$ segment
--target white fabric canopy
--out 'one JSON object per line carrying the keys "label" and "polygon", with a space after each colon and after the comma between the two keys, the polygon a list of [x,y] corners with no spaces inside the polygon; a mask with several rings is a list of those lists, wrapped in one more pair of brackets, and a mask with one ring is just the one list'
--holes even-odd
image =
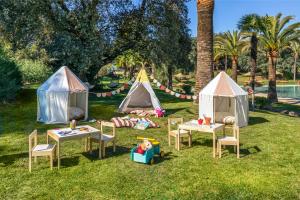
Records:
{"label": "white fabric canopy", "polygon": [[136,109],[154,109],[161,108],[160,103],[153,90],[150,83],[145,70],[143,69],[142,68],[138,75],[129,92],[125,99],[123,100],[119,107],[119,112],[129,112]]}
{"label": "white fabric canopy", "polygon": [[72,114],[69,108],[74,107],[78,108],[83,111],[85,121],[88,117],[88,89],[86,85],[67,67],[63,66],[56,72],[45,82],[39,87],[37,91],[38,105],[37,122],[38,121],[50,124],[55,123],[68,123],[71,118],[72,120]]}
{"label": "white fabric canopy", "polygon": [[246,92],[234,81],[224,72],[222,71],[210,82],[208,84],[199,94],[199,118],[203,118],[203,116],[211,117],[213,122],[218,122],[222,123],[224,118],[228,116],[233,116],[235,119],[235,125],[241,127],[248,125],[248,93]]}

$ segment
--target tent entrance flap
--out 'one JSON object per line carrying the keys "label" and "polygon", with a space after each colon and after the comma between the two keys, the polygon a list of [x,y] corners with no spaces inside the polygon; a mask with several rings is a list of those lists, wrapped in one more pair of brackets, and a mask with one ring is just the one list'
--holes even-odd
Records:
{"label": "tent entrance flap", "polygon": [[134,92],[131,96],[129,100],[128,100],[129,102],[127,106],[127,107],[132,108],[136,107],[145,108],[153,108],[153,107],[150,94],[149,93],[143,85],[141,84]]}

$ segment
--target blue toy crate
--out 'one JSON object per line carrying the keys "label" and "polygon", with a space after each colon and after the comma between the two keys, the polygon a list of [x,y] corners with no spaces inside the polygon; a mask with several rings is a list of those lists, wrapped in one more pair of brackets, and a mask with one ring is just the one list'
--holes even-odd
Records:
{"label": "blue toy crate", "polygon": [[148,150],[143,154],[140,154],[135,152],[137,148],[138,147],[135,147],[131,149],[131,155],[130,153],[131,160],[132,160],[136,162],[147,164],[149,164],[147,163],[153,164],[154,160],[153,161],[154,153],[154,149],[152,148]]}

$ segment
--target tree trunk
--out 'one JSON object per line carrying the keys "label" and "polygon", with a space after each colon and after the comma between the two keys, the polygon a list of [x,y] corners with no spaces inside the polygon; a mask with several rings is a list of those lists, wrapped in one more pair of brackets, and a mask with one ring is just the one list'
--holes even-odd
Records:
{"label": "tree trunk", "polygon": [[238,57],[234,56],[233,58],[232,56],[232,78],[236,83],[237,81],[237,71],[238,61]]}
{"label": "tree trunk", "polygon": [[173,72],[172,66],[168,66],[168,84],[167,82],[168,88],[172,89],[172,84],[173,86],[172,82]]}
{"label": "tree trunk", "polygon": [[296,78],[297,74],[297,64],[298,54],[295,54],[294,59],[293,73],[294,73],[293,79],[295,83],[297,76]]}
{"label": "tree trunk", "polygon": [[268,91],[268,95],[267,97],[269,102],[273,103],[274,102],[278,102],[276,87],[276,65],[277,59],[277,53],[269,53],[271,54],[268,57],[268,76],[269,82]]}
{"label": "tree trunk", "polygon": [[253,92],[255,89],[255,79],[257,63],[257,42],[258,42],[257,38],[256,33],[252,33],[251,42],[251,70],[250,74],[251,72],[251,77],[250,84],[252,88]]}
{"label": "tree trunk", "polygon": [[197,0],[198,23],[197,32],[197,63],[196,76],[195,91],[195,95],[198,95],[199,91],[206,86],[209,81],[210,81],[212,77],[213,59],[213,16],[214,4],[214,0]]}
{"label": "tree trunk", "polygon": [[152,63],[151,66],[151,73],[154,78],[156,75],[156,69],[155,64]]}

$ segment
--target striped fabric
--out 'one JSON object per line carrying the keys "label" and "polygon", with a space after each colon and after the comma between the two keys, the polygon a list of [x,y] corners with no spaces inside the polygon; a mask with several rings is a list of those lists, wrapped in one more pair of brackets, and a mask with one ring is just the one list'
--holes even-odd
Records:
{"label": "striped fabric", "polygon": [[149,128],[158,128],[159,126],[159,124],[152,121],[148,118],[142,118],[142,120],[149,122]]}
{"label": "striped fabric", "polygon": [[[134,127],[137,123],[137,121],[132,121],[127,119],[123,119],[119,117],[114,117],[116,118],[112,118],[111,120],[115,125],[117,128],[124,127]],[[149,128],[158,128],[159,126],[159,124],[154,122],[148,118],[141,118],[141,120],[149,122]]]}
{"label": "striped fabric", "polygon": [[123,119],[119,117],[115,117],[117,118],[112,118],[111,120],[115,125],[117,128],[124,127],[134,127],[136,123],[137,122],[135,122],[128,120]]}

